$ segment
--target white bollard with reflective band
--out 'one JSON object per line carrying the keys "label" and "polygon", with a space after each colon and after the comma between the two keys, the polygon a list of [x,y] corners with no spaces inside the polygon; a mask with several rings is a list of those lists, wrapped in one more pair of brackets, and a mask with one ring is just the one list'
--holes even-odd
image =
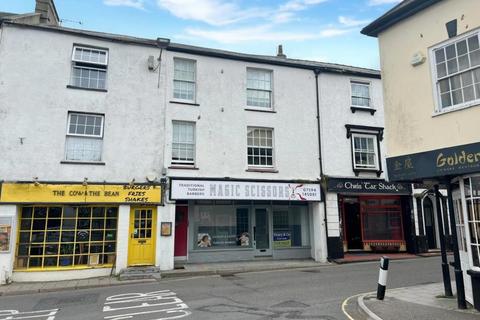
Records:
{"label": "white bollard with reflective band", "polygon": [[389,258],[385,256],[381,258],[380,263],[379,277],[378,281],[377,294],[377,299],[379,300],[383,300],[385,295],[388,271],[389,263]]}

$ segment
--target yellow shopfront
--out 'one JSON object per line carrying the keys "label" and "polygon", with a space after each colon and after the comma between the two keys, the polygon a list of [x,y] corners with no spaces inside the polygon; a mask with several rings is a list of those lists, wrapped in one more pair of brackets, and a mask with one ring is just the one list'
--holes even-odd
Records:
{"label": "yellow shopfront", "polygon": [[[7,208],[14,208],[12,215],[12,230],[10,252],[14,273],[31,273],[31,271],[54,271],[85,270],[94,276],[100,273],[91,269],[104,269],[103,274],[112,269],[132,265],[155,265],[155,259],[157,206],[162,203],[162,185],[148,184],[70,184],[36,183],[2,183],[0,194],[0,206]],[[32,280],[32,275],[24,278]]]}

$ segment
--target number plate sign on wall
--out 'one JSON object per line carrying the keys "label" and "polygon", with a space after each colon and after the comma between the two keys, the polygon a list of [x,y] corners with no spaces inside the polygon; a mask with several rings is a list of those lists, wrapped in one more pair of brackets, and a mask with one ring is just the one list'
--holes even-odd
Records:
{"label": "number plate sign on wall", "polygon": [[321,201],[320,184],[286,183],[268,182],[208,180],[183,180],[171,179],[170,199],[179,199],[190,200],[195,199],[202,200],[273,200],[296,201]]}

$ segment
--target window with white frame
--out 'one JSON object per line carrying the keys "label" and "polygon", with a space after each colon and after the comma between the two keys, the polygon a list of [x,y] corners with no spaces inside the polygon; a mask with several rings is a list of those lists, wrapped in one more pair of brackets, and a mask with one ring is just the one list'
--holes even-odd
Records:
{"label": "window with white frame", "polygon": [[177,121],[173,121],[172,151],[172,164],[189,165],[194,165],[195,161],[195,122]]}
{"label": "window with white frame", "polygon": [[272,71],[252,68],[247,68],[247,107],[272,108]]}
{"label": "window with white frame", "polygon": [[196,62],[192,60],[178,58],[174,58],[174,84],[173,95],[174,99],[184,100],[189,101],[195,101],[196,81]]}
{"label": "window with white frame", "polygon": [[273,167],[273,129],[269,128],[257,128],[249,127],[247,130],[247,144],[248,166]]}
{"label": "window with white frame", "polygon": [[366,108],[370,107],[370,84],[366,82],[352,81],[351,82],[351,102],[352,106],[362,107],[366,107]]}
{"label": "window with white frame", "polygon": [[480,176],[474,176],[464,179],[464,188],[466,203],[467,222],[468,222],[467,226],[470,234],[470,247],[472,259],[472,265],[477,268],[480,268]]}
{"label": "window with white frame", "polygon": [[353,157],[354,169],[378,169],[378,158],[377,141],[377,137],[373,135],[361,134],[356,134],[352,134],[353,153]]}
{"label": "window with white frame", "polygon": [[66,142],[66,148],[65,159],[72,161],[86,161],[97,162],[101,161],[102,155],[103,136],[104,116],[97,114],[73,113],[74,112],[68,114],[68,120]]}
{"label": "window with white frame", "polygon": [[72,65],[71,84],[72,86],[90,89],[106,89],[106,80],[108,61],[108,51],[103,49],[98,49],[78,46],[74,46],[72,57]]}
{"label": "window with white frame", "polygon": [[475,104],[480,102],[480,55],[479,32],[452,41],[447,44],[433,50],[433,57],[435,65],[436,93],[438,100],[438,111],[448,110],[452,108],[467,106]]}

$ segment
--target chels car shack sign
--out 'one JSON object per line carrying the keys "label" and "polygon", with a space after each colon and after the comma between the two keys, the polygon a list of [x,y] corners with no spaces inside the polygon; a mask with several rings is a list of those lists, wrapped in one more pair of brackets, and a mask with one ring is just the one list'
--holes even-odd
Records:
{"label": "chels car shack sign", "polygon": [[266,182],[235,181],[203,180],[178,180],[172,179],[171,183],[170,196],[171,199],[181,199],[188,200],[192,199],[219,200],[273,200],[296,201],[321,201],[320,184],[288,183]]}
{"label": "chels car shack sign", "polygon": [[357,193],[366,193],[389,194],[410,194],[411,192],[409,184],[388,182],[382,179],[359,179],[337,178],[328,178],[327,186],[328,192]]}

